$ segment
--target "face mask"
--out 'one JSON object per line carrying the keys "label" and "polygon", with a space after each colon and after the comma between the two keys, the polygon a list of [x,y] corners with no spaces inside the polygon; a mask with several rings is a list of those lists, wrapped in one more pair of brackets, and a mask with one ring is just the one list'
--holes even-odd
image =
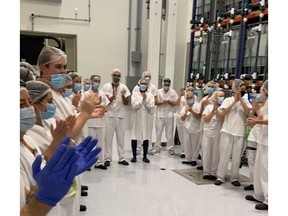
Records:
{"label": "face mask", "polygon": [[258,104],[259,103],[263,102],[264,99],[262,95],[261,94],[257,94],[256,98],[255,96],[255,100]]}
{"label": "face mask", "polygon": [[69,97],[72,93],[73,92],[72,89],[65,89],[65,92],[63,94],[64,97]]}
{"label": "face mask", "polygon": [[241,97],[243,97],[245,95],[246,91],[241,91]]}
{"label": "face mask", "polygon": [[222,97],[219,97],[217,101],[218,104],[221,105],[223,103],[224,99],[223,95]]}
{"label": "face mask", "polygon": [[171,86],[163,86],[163,89],[166,91],[168,91],[170,87]]}
{"label": "face mask", "polygon": [[145,92],[147,89],[147,85],[145,84],[140,84],[139,89],[140,87],[140,91]]}
{"label": "face mask", "polygon": [[94,82],[92,86],[94,88],[92,89],[98,90],[98,89],[100,85],[101,84],[97,83]]}
{"label": "face mask", "polygon": [[194,102],[194,100],[192,99],[187,99],[186,102],[188,105],[192,105]]}
{"label": "face mask", "polygon": [[89,84],[84,84],[84,90],[87,91],[89,90],[91,85]]}
{"label": "face mask", "polygon": [[64,87],[64,86],[66,82],[66,75],[64,74],[53,74],[52,76],[51,74],[51,79],[50,83],[53,88],[57,90],[63,87]]}
{"label": "face mask", "polygon": [[114,84],[118,84],[120,81],[120,77],[113,76],[112,79],[112,80]]}
{"label": "face mask", "polygon": [[73,89],[77,92],[81,91],[82,85],[78,83],[75,83],[73,87]]}
{"label": "face mask", "polygon": [[24,132],[28,131],[29,129],[33,127],[36,121],[36,116],[33,105],[29,107],[21,108],[20,111],[20,130]]}
{"label": "face mask", "polygon": [[149,85],[151,78],[149,77],[144,77],[144,78],[147,82],[148,86]]}
{"label": "face mask", "polygon": [[207,90],[207,94],[211,94],[209,95],[213,94],[214,90],[214,88],[210,87],[208,87]]}
{"label": "face mask", "polygon": [[49,119],[53,117],[56,111],[56,105],[52,103],[47,103],[46,106],[47,111],[46,112],[42,112],[40,111],[41,118],[45,120],[45,119]]}

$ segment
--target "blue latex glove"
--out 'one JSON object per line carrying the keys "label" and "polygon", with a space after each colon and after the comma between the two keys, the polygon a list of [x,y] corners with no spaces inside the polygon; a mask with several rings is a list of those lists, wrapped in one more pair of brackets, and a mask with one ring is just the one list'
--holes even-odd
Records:
{"label": "blue latex glove", "polygon": [[98,140],[93,138],[92,136],[87,136],[80,144],[76,146],[76,150],[80,155],[80,156],[77,162],[77,171],[78,175],[85,171],[93,165],[95,164],[98,159],[97,155],[101,152],[101,148],[100,147],[96,147]]}
{"label": "blue latex glove", "polygon": [[70,188],[73,182],[74,177],[77,175],[77,162],[80,156],[79,152],[76,152],[76,148],[66,146],[70,143],[70,137],[65,137],[61,143],[60,143],[55,152],[44,168],[41,170],[40,165],[41,167],[42,156],[38,155],[32,165],[33,176],[36,181],[38,185],[38,192],[35,197],[37,199],[50,206],[54,206],[66,195]]}

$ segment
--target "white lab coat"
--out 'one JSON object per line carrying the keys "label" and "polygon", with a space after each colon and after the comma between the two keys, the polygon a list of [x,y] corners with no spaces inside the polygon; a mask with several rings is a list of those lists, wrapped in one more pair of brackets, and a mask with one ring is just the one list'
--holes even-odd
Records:
{"label": "white lab coat", "polygon": [[[268,125],[261,125],[261,131],[259,137],[260,137],[258,142],[257,143],[257,149],[255,162],[254,169],[254,198],[268,205]],[[268,120],[268,99],[267,99],[264,105],[263,110],[263,118],[264,120]]]}
{"label": "white lab coat", "polygon": [[[125,136],[125,122],[124,122],[126,115],[126,105],[123,104],[121,92],[125,89],[125,97],[131,96],[131,94],[128,88],[125,84],[119,83],[116,89],[116,97],[107,107],[107,111],[105,114],[105,144],[104,161],[112,161],[112,152],[113,154],[112,146],[114,133],[116,130],[116,139],[118,151],[118,160],[119,162],[124,160],[124,148],[125,142],[124,144]],[[112,83],[108,83],[103,86],[102,90],[107,97],[111,97],[113,95],[114,87]]]}
{"label": "white lab coat", "polygon": [[[32,165],[35,159],[35,157],[25,146],[21,144],[20,147],[20,208],[24,206],[26,202],[26,191],[28,191],[37,184],[33,177],[32,169]],[[24,139],[27,144],[33,149],[36,149],[37,153],[37,154],[41,155],[42,153],[36,142],[32,137],[28,135],[24,135]],[[48,214],[48,216],[60,216],[60,207],[59,202],[55,207],[54,206]],[[40,168],[44,168],[44,163],[42,163]]]}
{"label": "white lab coat", "polygon": [[[239,169],[241,157],[244,147],[245,123],[246,119],[246,115],[240,101],[238,101],[232,108],[231,110],[225,117],[221,131],[220,146],[219,148],[220,152],[220,159],[219,164],[217,170],[217,179],[223,182],[225,181],[225,176],[230,158],[232,153],[232,167],[231,165],[232,175],[230,181],[239,181]],[[220,112],[222,108],[226,108],[235,101],[234,96],[226,98],[223,102],[219,108]],[[252,108],[252,107],[248,100],[244,98],[244,102],[247,104],[248,108]]]}
{"label": "white lab coat", "polygon": [[[105,139],[105,118],[104,116],[100,118],[94,118],[92,113],[90,120],[88,119],[85,125],[87,128],[87,134],[93,137],[98,139],[98,141],[97,146],[102,148],[102,150],[98,156],[98,159],[96,163],[96,166],[100,166],[98,165],[103,164],[104,158],[104,151],[105,143],[104,145]],[[99,93],[99,97],[101,97],[101,105],[106,107],[110,102],[106,95],[105,95],[103,91],[99,90],[98,95]],[[92,94],[94,94],[94,92],[90,89],[83,94],[83,99]]]}
{"label": "white lab coat", "polygon": [[153,125],[153,121],[150,121],[149,115],[150,115],[152,110],[155,108],[155,104],[154,97],[150,92],[146,92],[147,97],[146,98],[143,102],[143,98],[141,93],[136,91],[136,92],[132,93],[131,102],[132,108],[133,110],[131,122],[132,127],[131,128],[131,139],[134,140],[150,140],[151,136],[150,132]]}
{"label": "white lab coat", "polygon": [[[223,120],[219,118],[215,113],[211,118],[209,122],[205,122],[203,119],[204,124],[203,125],[202,151],[203,176],[204,175],[211,175],[216,176],[218,164],[219,162],[219,151],[220,133],[221,127],[222,129]],[[208,104],[204,110],[203,112],[202,119],[206,116],[210,114],[214,108],[214,104]]]}

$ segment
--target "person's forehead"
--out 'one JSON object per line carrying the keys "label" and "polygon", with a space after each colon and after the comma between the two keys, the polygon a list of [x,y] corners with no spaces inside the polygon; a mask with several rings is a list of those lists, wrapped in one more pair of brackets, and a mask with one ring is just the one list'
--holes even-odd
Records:
{"label": "person's forehead", "polygon": [[142,84],[147,84],[147,81],[144,79],[139,82]]}
{"label": "person's forehead", "polygon": [[121,73],[118,71],[114,71],[112,75],[115,76],[121,76]]}

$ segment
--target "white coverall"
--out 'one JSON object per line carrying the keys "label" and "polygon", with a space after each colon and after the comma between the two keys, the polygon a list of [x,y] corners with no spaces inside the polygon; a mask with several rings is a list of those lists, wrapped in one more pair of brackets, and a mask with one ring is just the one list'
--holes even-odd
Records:
{"label": "white coverall", "polygon": [[[149,142],[149,149],[151,149],[152,145],[152,133],[154,125],[154,117],[156,110],[156,106],[153,107],[155,108],[151,108],[150,112],[148,112],[147,118],[150,118],[146,121],[150,124],[147,127],[147,131],[146,131]],[[153,96],[154,97],[158,95],[158,90],[154,84],[149,83],[148,87],[147,92],[151,93]],[[140,92],[139,87],[137,84],[133,89],[132,94],[135,92]],[[137,142],[138,146],[138,147],[136,148],[141,149],[140,147],[141,143]]]}
{"label": "white coverall", "polygon": [[[116,139],[118,151],[118,162],[125,160],[124,155],[124,145],[125,127],[126,107],[123,103],[121,93],[124,89],[126,98],[131,95],[130,91],[125,84],[119,83],[116,92],[116,97],[107,107],[107,111],[105,115],[105,144],[104,161],[112,161],[112,145],[114,133],[116,130]],[[102,90],[109,99],[113,94],[114,87],[113,87],[112,83],[108,83],[103,86]]]}
{"label": "white coverall", "polygon": [[[219,151],[220,133],[221,127],[222,129],[223,120],[219,118],[216,114],[214,114],[209,122],[204,121],[203,128],[202,149],[202,156],[203,172],[203,176],[206,175],[211,175],[216,176],[218,164],[219,162]],[[208,115],[213,111],[214,105],[208,104],[210,105],[207,105],[203,112],[202,117],[203,119],[203,117]]]}
{"label": "white coverall", "polygon": [[[167,142],[167,150],[170,150],[174,145],[173,135],[174,121],[174,115],[176,107],[168,104],[158,105],[157,104],[156,113],[156,119],[155,123],[156,133],[157,139],[154,147],[161,149],[161,146],[160,146],[163,130],[165,127],[165,131]],[[177,101],[178,97],[177,92],[173,89],[170,88],[166,94],[163,88],[162,88],[158,90],[158,101],[160,102],[165,100],[169,100],[175,102]]]}
{"label": "white coverall", "polygon": [[[26,202],[26,191],[30,191],[30,189],[37,184],[33,177],[32,169],[32,165],[35,159],[35,157],[24,145],[20,145],[20,197],[20,208],[24,206]],[[34,138],[28,135],[24,135],[24,139],[25,141],[32,149],[36,149],[37,153],[36,155],[41,155],[42,153],[40,149],[37,144],[37,141],[33,139]],[[59,202],[55,207],[54,206],[48,214],[48,216],[60,216],[60,207]],[[43,168],[45,163],[41,163],[41,168]]]}
{"label": "white coverall", "polygon": [[[261,131],[259,135],[259,139],[257,142],[257,149],[255,162],[254,169],[254,198],[268,205],[268,125],[261,125]],[[268,120],[268,99],[267,99],[264,105],[263,110],[263,118],[264,120]]]}
{"label": "white coverall", "polygon": [[[92,136],[93,138],[97,138],[98,140],[97,146],[102,148],[102,150],[98,156],[98,159],[95,165],[98,166],[104,163],[104,151],[105,143],[104,145],[105,139],[105,118],[104,116],[100,118],[93,118],[93,112],[90,119],[89,118],[85,125],[87,126],[88,130],[88,135]],[[103,92],[104,91],[99,90],[98,94],[101,99],[101,105],[106,107],[109,103],[110,102],[107,97]],[[90,89],[91,90],[86,91],[83,96],[83,99],[87,97],[88,95],[93,94],[95,93]]]}
{"label": "white coverall", "polygon": [[[231,110],[225,117],[221,131],[220,145],[219,147],[220,155],[220,159],[219,164],[217,170],[217,179],[223,182],[225,181],[225,175],[227,170],[230,157],[232,152],[232,174],[230,182],[239,181],[239,169],[241,157],[242,151],[243,153],[244,143],[245,127],[246,115],[244,111],[243,106],[239,100],[232,108]],[[220,112],[222,108],[226,108],[230,106],[235,100],[233,96],[225,99],[219,108]],[[243,98],[244,102],[246,103],[248,108],[252,108],[252,107],[248,100]]]}
{"label": "white coverall", "polygon": [[[192,113],[188,111],[186,119],[183,122],[184,131],[183,129],[184,139],[184,144],[185,160],[189,162],[196,161],[198,157],[199,153],[200,137],[201,133],[200,128],[200,119],[195,118]],[[193,111],[198,113],[200,112],[200,108],[199,103],[194,103],[193,108],[192,106]],[[186,109],[188,109],[188,105],[187,105],[182,108],[180,114],[182,117],[186,113]]]}

